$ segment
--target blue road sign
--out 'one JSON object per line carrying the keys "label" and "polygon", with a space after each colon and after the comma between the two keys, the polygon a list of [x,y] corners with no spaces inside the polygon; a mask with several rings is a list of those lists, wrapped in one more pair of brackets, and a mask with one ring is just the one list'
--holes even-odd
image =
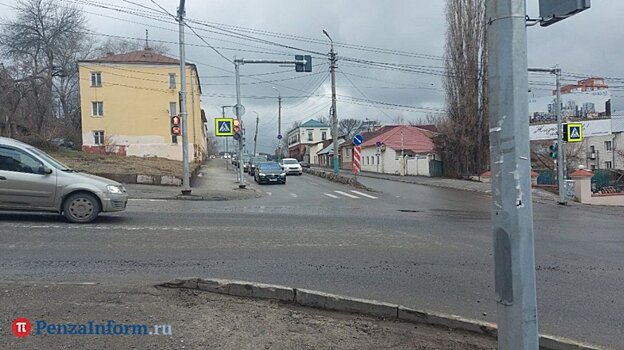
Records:
{"label": "blue road sign", "polygon": [[353,144],[357,146],[361,145],[363,141],[363,137],[359,134],[358,134],[354,136],[353,140]]}
{"label": "blue road sign", "polygon": [[278,137],[277,138],[278,140],[282,139],[282,135],[280,134],[276,136]]}
{"label": "blue road sign", "polygon": [[376,143],[376,147],[381,147],[382,144],[381,141],[377,141]]}

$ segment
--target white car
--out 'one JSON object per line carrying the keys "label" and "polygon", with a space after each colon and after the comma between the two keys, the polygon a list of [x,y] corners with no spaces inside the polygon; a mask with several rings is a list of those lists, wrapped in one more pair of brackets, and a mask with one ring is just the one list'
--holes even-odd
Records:
{"label": "white car", "polygon": [[302,168],[297,159],[291,158],[284,158],[280,163],[281,166],[287,174],[293,174],[302,175],[303,171],[302,172]]}

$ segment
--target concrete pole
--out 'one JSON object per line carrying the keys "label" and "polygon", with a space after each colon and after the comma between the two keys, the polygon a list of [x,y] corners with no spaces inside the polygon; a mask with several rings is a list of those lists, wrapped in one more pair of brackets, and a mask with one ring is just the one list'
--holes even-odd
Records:
{"label": "concrete pole", "polygon": [[331,44],[329,57],[330,65],[331,80],[332,98],[332,123],[333,145],[333,164],[334,174],[338,175],[340,167],[339,166],[338,141],[338,117],[336,107],[336,84],[335,80],[336,58],[336,54],[334,50],[333,41],[326,30],[323,30],[323,32],[329,39]]}
{"label": "concrete pole", "polygon": [[254,138],[254,149],[253,156],[255,157],[257,153],[256,154],[257,148],[257,142],[258,130],[259,120],[259,116],[257,112],[254,112],[256,115],[257,116],[256,121],[256,126]]}
{"label": "concrete pole", "polygon": [[278,93],[278,137],[281,136],[282,138],[278,139],[278,161],[281,160],[283,155],[282,150],[282,143],[283,136],[281,133],[281,102],[282,100],[280,91],[275,87],[271,87]]}
{"label": "concrete pole", "polygon": [[556,108],[558,132],[557,141],[558,146],[557,157],[558,179],[559,199],[558,203],[564,205],[566,204],[565,191],[565,171],[566,167],[565,160],[565,144],[563,138],[563,126],[562,122],[561,99],[561,87],[560,83],[561,73],[561,68],[557,68],[553,71],[556,77]]}
{"label": "concrete pole", "polygon": [[[225,144],[225,154],[228,154],[228,138],[226,137],[224,138]],[[225,118],[225,108],[228,107],[232,107],[230,106],[221,106],[222,110],[222,118]],[[229,170],[229,161],[226,157],[225,162],[226,160],[226,169]]]}
{"label": "concrete pole", "polygon": [[495,272],[495,290],[497,306],[498,344],[499,349],[528,350],[538,350],[538,325],[536,299],[534,245],[532,204],[527,91],[528,91],[526,17],[525,0],[487,0],[486,5],[488,24],[488,89],[491,156],[493,213],[492,217]]}
{"label": "concrete pole", "polygon": [[179,35],[180,67],[180,82],[181,86],[180,93],[180,113],[182,141],[183,174],[183,181],[182,194],[187,195],[191,193],[190,185],[189,162],[188,148],[187,115],[188,117],[186,102],[186,69],[185,54],[184,31],[185,0],[180,0],[180,5],[178,9]]}
{"label": "concrete pole", "polygon": [[[243,132],[244,129],[242,122],[241,114],[242,114],[240,109],[241,105],[240,89],[240,63],[235,57],[234,62],[235,67],[236,89],[236,116],[240,123]],[[246,188],[244,173],[244,168],[242,162],[243,147],[244,141],[244,136],[241,135],[241,137],[238,141],[238,153],[239,175],[239,188]]]}

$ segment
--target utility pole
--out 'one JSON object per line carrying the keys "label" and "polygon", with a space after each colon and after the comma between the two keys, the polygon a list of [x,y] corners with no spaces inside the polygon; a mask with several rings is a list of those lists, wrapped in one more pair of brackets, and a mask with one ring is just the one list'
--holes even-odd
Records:
{"label": "utility pole", "polygon": [[278,161],[282,159],[283,154],[282,153],[282,142],[283,136],[281,132],[281,104],[282,100],[280,91],[275,87],[271,87],[278,92],[278,144]]}
{"label": "utility pole", "polygon": [[253,154],[254,158],[256,156],[257,144],[258,127],[259,121],[259,117],[258,113],[254,111],[257,117],[256,120],[256,126],[254,138],[254,150]]}
{"label": "utility pole", "polygon": [[[241,104],[240,91],[240,62],[235,57],[234,62],[235,69],[236,87],[236,99],[235,114],[240,123],[240,124],[244,131],[241,117],[244,113],[244,109]],[[244,142],[244,136],[241,136],[238,141],[238,153],[239,175],[239,188],[246,188],[244,173],[244,169],[242,163],[243,146]]]}
{"label": "utility pole", "polygon": [[492,189],[492,225],[494,245],[495,291],[497,305],[498,349],[529,350],[538,350],[538,324],[536,298],[534,246],[530,161],[528,110],[527,93],[528,89],[526,11],[525,0],[486,0],[488,34],[488,101],[491,153]]}
{"label": "utility pole", "polygon": [[187,195],[191,193],[190,184],[188,147],[187,116],[188,115],[186,105],[186,69],[185,54],[184,31],[185,0],[180,0],[180,4],[178,9],[177,18],[179,25],[179,40],[180,62],[180,82],[181,86],[180,93],[180,122],[182,138],[183,174],[183,183],[182,194]]}
{"label": "utility pole", "polygon": [[560,83],[561,77],[561,69],[557,67],[553,69],[533,68],[528,69],[529,72],[542,72],[554,74],[556,78],[556,104],[555,111],[557,118],[557,173],[559,197],[558,203],[563,205],[567,204],[565,193],[565,179],[566,175],[565,168],[566,170],[565,157],[565,144],[563,138],[563,120],[561,108],[562,104],[561,97],[561,87]]}
{"label": "utility pole", "polygon": [[333,41],[327,31],[323,28],[323,33],[327,36],[330,41],[330,51],[329,55],[330,67],[332,91],[332,109],[331,107],[332,115],[332,123],[333,145],[333,164],[334,174],[339,175],[339,164],[338,141],[338,118],[336,108],[336,85],[335,80],[336,58],[336,54],[334,50]]}

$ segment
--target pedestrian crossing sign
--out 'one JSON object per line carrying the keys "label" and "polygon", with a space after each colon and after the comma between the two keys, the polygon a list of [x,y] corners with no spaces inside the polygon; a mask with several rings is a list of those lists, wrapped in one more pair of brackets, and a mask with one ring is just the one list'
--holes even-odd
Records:
{"label": "pedestrian crossing sign", "polygon": [[564,125],[564,140],[568,142],[582,142],[583,140],[582,124],[580,123],[568,123]]}
{"label": "pedestrian crossing sign", "polygon": [[215,118],[215,136],[220,137],[234,136],[233,125],[233,119],[231,118]]}

